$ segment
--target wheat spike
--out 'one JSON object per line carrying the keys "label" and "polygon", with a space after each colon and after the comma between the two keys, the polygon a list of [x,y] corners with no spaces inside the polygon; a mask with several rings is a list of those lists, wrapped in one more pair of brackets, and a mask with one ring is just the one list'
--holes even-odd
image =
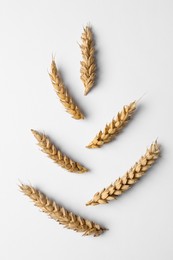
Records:
{"label": "wheat spike", "polygon": [[61,102],[64,106],[67,112],[72,115],[72,117],[78,120],[79,119],[84,119],[84,118],[83,114],[82,114],[77,106],[74,102],[73,100],[70,96],[68,92],[65,87],[59,72],[56,66],[56,64],[54,59],[52,59],[51,70],[51,71],[49,74],[54,88]]}
{"label": "wheat spike", "polygon": [[101,226],[89,220],[87,220],[71,212],[70,212],[63,207],[57,204],[56,202],[51,200],[46,196],[38,190],[31,186],[30,186],[23,184],[19,185],[20,190],[34,202],[35,206],[39,207],[43,212],[47,214],[53,219],[61,224],[66,228],[71,229],[77,232],[82,232],[84,236],[85,235],[89,235],[98,236],[103,233],[106,229],[101,227]]}
{"label": "wheat spike", "polygon": [[118,179],[112,184],[106,188],[104,188],[101,192],[97,192],[93,197],[93,199],[89,201],[86,205],[92,205],[105,204],[114,199],[115,199],[127,190],[141,178],[146,172],[154,163],[158,158],[160,153],[159,145],[158,144],[156,140],[155,142],[151,144],[150,148],[148,149],[147,150],[144,156],[142,156],[138,162],[122,177]]}
{"label": "wheat spike", "polygon": [[31,130],[34,136],[37,140],[38,141],[38,145],[41,147],[43,152],[47,154],[49,158],[50,158],[56,163],[70,172],[83,173],[87,171],[87,169],[83,166],[79,164],[80,163],[74,161],[65,155],[59,150],[56,148],[54,144],[52,144],[50,140],[47,136],[32,129],[33,130]]}
{"label": "wheat spike", "polygon": [[110,123],[105,126],[104,130],[99,132],[95,137],[90,144],[85,147],[89,148],[99,148],[106,143],[109,143],[113,138],[117,136],[117,135],[121,130],[127,123],[135,111],[136,109],[136,100],[128,105],[123,107],[122,111],[118,113],[116,118],[113,119]]}
{"label": "wheat spike", "polygon": [[82,43],[80,46],[83,60],[80,62],[81,66],[80,73],[81,73],[81,77],[80,77],[84,85],[85,89],[84,94],[87,95],[90,90],[93,86],[95,82],[96,75],[96,71],[95,52],[94,44],[93,33],[91,27],[87,26],[84,29],[81,37]]}

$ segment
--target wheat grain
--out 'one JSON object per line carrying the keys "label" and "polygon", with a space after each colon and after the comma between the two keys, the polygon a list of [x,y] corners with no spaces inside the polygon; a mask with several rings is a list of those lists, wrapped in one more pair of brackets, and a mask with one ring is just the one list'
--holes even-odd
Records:
{"label": "wheat grain", "polygon": [[87,26],[84,29],[81,37],[82,43],[80,46],[83,60],[80,62],[81,66],[80,73],[81,73],[81,77],[80,77],[84,85],[85,89],[84,94],[87,95],[90,90],[93,86],[95,82],[96,75],[96,71],[95,52],[94,41],[93,37],[93,33],[91,27]]}
{"label": "wheat grain", "polygon": [[160,153],[159,145],[158,144],[156,140],[155,142],[151,144],[150,148],[148,149],[147,150],[144,156],[142,156],[138,162],[122,177],[118,179],[112,184],[105,188],[100,192],[98,192],[94,195],[92,200],[88,201],[86,205],[92,205],[105,204],[114,199],[115,199],[127,190],[141,178],[146,172],[154,163],[158,158]]}
{"label": "wheat grain", "polygon": [[43,152],[47,154],[49,158],[50,158],[56,163],[67,170],[71,172],[82,173],[86,172],[88,170],[83,166],[79,164],[80,163],[74,161],[65,155],[58,149],[56,148],[54,144],[52,144],[50,140],[47,136],[32,129],[33,130],[31,130],[34,136],[37,140],[38,141],[38,145],[41,147]]}
{"label": "wheat grain", "polygon": [[49,74],[54,88],[61,102],[64,106],[67,112],[72,115],[72,117],[78,120],[79,119],[84,119],[84,117],[82,113],[80,111],[78,107],[74,102],[72,98],[70,96],[66,88],[65,87],[59,72],[56,66],[55,60],[53,59],[52,58],[51,71]]}
{"label": "wheat grain", "polygon": [[121,130],[127,123],[135,111],[136,109],[136,100],[128,105],[123,107],[122,111],[118,113],[116,118],[113,119],[110,123],[105,126],[104,130],[99,132],[95,137],[90,144],[85,147],[89,148],[100,148],[103,144],[108,143],[115,137],[117,136],[117,135]]}
{"label": "wheat grain", "polygon": [[106,229],[95,223],[89,220],[83,218],[69,211],[63,207],[59,205],[54,201],[50,199],[38,190],[31,186],[30,186],[22,184],[20,185],[19,186],[20,190],[34,202],[35,206],[39,207],[43,212],[47,214],[53,219],[61,224],[66,228],[71,229],[77,232],[82,232],[84,236],[85,235],[89,235],[98,236],[102,234]]}

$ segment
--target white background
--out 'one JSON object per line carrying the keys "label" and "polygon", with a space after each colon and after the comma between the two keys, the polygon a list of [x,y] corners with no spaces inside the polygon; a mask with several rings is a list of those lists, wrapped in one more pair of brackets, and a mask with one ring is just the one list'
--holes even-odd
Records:
{"label": "white background", "polygon": [[[101,259],[134,260],[173,259],[173,205],[172,201],[173,195],[173,143],[172,138],[173,126],[172,121],[173,97],[173,1],[165,0],[130,0],[115,1],[83,0],[16,1],[0,0],[0,118],[1,122],[0,163],[1,186],[0,190],[1,208],[0,235],[0,259],[5,260],[54,259],[89,260]],[[93,220],[110,229],[105,234],[97,238],[83,237],[78,233],[65,229],[39,211],[18,189],[19,181],[30,183],[67,208],[82,216]],[[117,200],[107,205],[92,207],[85,207],[85,202],[92,198],[93,194],[109,184],[122,175],[134,164],[157,137],[162,149],[162,157],[158,162],[138,184]],[[88,22],[92,25],[95,35],[97,52],[98,74],[97,86],[86,96],[83,95],[84,89],[79,75],[81,54],[79,46],[82,29]],[[84,147],[106,123],[110,121],[124,105],[144,95],[139,104],[138,110],[133,119],[116,140],[100,149],[90,150]],[[89,167],[90,172],[82,175],[68,173],[50,160],[39,149],[30,131],[31,127],[49,135],[62,150],[74,159]],[[60,103],[51,85],[48,73],[50,66],[52,53],[56,55],[56,61],[63,74],[63,78],[71,93],[87,116],[84,121],[73,120]]]}

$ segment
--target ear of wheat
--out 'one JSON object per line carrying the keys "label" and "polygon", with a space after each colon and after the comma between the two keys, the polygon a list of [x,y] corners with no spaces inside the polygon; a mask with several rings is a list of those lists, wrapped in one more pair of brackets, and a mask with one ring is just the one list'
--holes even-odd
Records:
{"label": "ear of wheat", "polygon": [[99,148],[105,144],[105,143],[109,143],[113,138],[115,138],[122,129],[127,123],[135,111],[136,109],[136,100],[128,105],[123,107],[122,111],[118,113],[116,118],[113,119],[110,123],[105,126],[104,130],[99,132],[91,142],[90,144],[85,147],[89,148]]}
{"label": "ear of wheat", "polygon": [[59,72],[56,66],[55,60],[53,58],[51,66],[51,71],[49,74],[54,88],[61,102],[64,106],[67,112],[72,115],[73,118],[78,119],[84,119],[84,118],[83,114],[82,114],[77,106],[74,102],[72,98],[70,96],[68,92],[65,87]]}
{"label": "ear of wheat", "polygon": [[84,85],[85,89],[84,94],[87,95],[90,90],[93,86],[95,82],[96,74],[95,52],[93,35],[92,30],[89,26],[86,26],[84,29],[81,37],[82,43],[80,46],[83,60],[80,62],[81,66],[80,73],[81,73],[81,77],[80,77]]}
{"label": "ear of wheat", "polygon": [[118,179],[112,184],[105,188],[100,192],[98,192],[94,195],[93,199],[89,201],[86,205],[92,205],[105,204],[114,199],[115,199],[127,190],[141,178],[146,172],[154,163],[158,158],[160,153],[159,144],[158,146],[157,141],[155,141],[146,152],[144,156],[142,156],[138,162],[122,177]]}
{"label": "ear of wheat", "polygon": [[62,167],[71,172],[82,173],[86,172],[87,170],[86,168],[77,162],[74,161],[65,155],[59,150],[56,148],[54,144],[52,144],[50,140],[47,136],[32,129],[33,130],[31,130],[34,136],[37,140],[38,141],[38,145],[41,147],[43,152],[47,154],[49,158]]}
{"label": "ear of wheat", "polygon": [[47,214],[53,219],[66,227],[66,228],[71,229],[77,232],[82,232],[84,236],[85,235],[89,235],[98,236],[103,233],[106,229],[95,223],[89,220],[83,218],[67,210],[59,205],[54,201],[51,200],[46,196],[38,190],[31,186],[30,186],[22,184],[19,186],[20,190],[34,202],[35,206],[39,207],[41,210]]}

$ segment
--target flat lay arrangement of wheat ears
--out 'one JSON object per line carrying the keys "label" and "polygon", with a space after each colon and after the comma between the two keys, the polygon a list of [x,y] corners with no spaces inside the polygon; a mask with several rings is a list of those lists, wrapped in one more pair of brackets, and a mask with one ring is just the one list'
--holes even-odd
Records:
{"label": "flat lay arrangement of wheat ears", "polygon": [[[40,191],[30,185],[21,184],[19,186],[21,192],[22,192],[32,200],[34,204],[53,219],[61,224],[65,227],[74,231],[83,233],[83,235],[92,235],[96,237],[103,233],[107,229],[87,219],[85,219],[69,211],[49,198]],[[126,191],[140,179],[155,162],[159,158],[160,152],[160,148],[156,139],[150,146],[142,157],[121,177],[116,180],[107,187],[96,193],[86,204],[86,206],[93,206],[101,204],[106,204],[115,199]],[[84,86],[84,95],[88,94],[96,83],[96,75],[97,73],[95,48],[93,32],[91,26],[85,26],[81,36],[81,42],[80,47],[82,56],[82,60],[80,63],[80,78]],[[103,130],[99,131],[90,143],[85,146],[90,149],[95,148],[101,148],[103,145],[112,141],[126,125],[135,113],[137,106],[137,101],[134,101],[129,104],[124,106],[120,112],[118,112],[111,122],[106,124]],[[57,148],[50,139],[49,137],[44,134],[32,129],[31,131],[42,150],[51,159],[61,167],[72,173],[82,174],[88,171],[86,167],[70,158]],[[64,85],[63,80],[58,70],[54,57],[53,57],[49,74],[53,87],[60,101],[70,115],[71,114],[72,118],[79,120],[85,118],[79,107],[77,106]]]}

